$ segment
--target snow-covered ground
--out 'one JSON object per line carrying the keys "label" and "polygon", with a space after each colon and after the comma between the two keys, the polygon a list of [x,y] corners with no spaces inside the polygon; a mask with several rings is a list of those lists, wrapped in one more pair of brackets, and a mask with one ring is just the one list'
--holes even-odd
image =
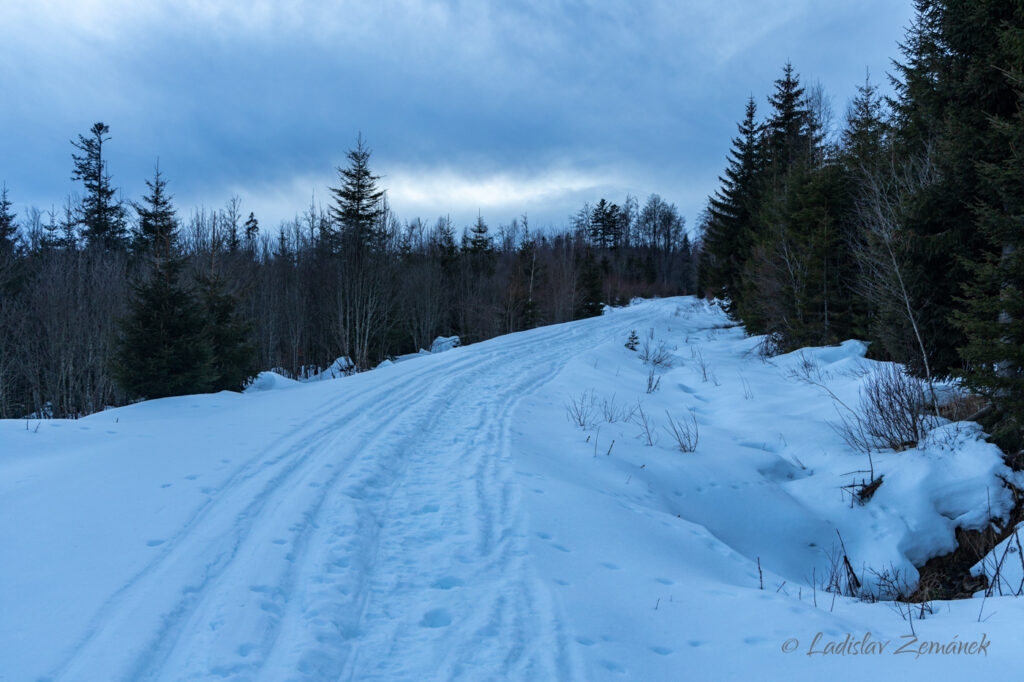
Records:
{"label": "snow-covered ground", "polygon": [[[1010,597],[932,603],[932,613],[910,623],[893,606],[824,593],[842,544],[857,576],[870,588],[884,570],[913,585],[918,564],[954,548],[953,527],[978,527],[1009,510],[1011,499],[998,477],[1014,477],[971,425],[946,423],[920,449],[874,456],[874,468],[885,480],[867,505],[853,504],[843,487],[864,477],[866,457],[849,449],[829,425],[837,415],[830,395],[854,405],[869,364],[857,342],[764,360],[717,308],[689,297],[639,303],[590,320],[543,328],[419,357],[346,378],[302,384],[264,375],[252,391],[150,401],[72,421],[0,421],[0,680],[114,680],[483,680],[920,679],[1018,679],[1024,601]],[[654,372],[657,389],[647,393],[650,367],[624,345],[632,329],[651,349],[663,345],[669,363]],[[988,643],[963,654],[909,654],[911,626],[919,641]],[[669,421],[700,430],[695,452],[678,451]],[[567,417],[573,403],[585,407],[580,426]]]}

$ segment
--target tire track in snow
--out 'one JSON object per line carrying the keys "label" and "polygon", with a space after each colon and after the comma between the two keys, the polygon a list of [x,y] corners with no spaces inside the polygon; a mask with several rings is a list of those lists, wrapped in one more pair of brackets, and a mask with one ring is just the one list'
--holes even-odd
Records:
{"label": "tire track in snow", "polygon": [[[407,376],[396,386],[390,384],[372,389],[366,399],[338,415],[336,407],[352,397],[347,393],[333,400],[315,415],[321,418],[332,415],[331,421],[310,431],[304,425],[284,435],[236,470],[221,486],[219,492],[203,503],[175,536],[165,543],[161,553],[100,607],[86,635],[49,677],[77,679],[74,663],[77,659],[88,658],[87,651],[98,636],[109,635],[112,624],[138,610],[139,598],[153,595],[153,577],[162,571],[170,573],[169,565],[177,561],[189,562],[212,555],[199,581],[199,588],[194,584],[182,586],[180,592],[191,602],[224,558],[223,553],[214,549],[198,553],[188,542],[200,542],[210,534],[208,526],[221,524],[226,516],[237,521],[221,533],[250,528],[261,510],[273,494],[307,461],[317,448],[347,435],[345,429],[348,422],[377,408],[376,401],[385,399],[389,394],[418,385],[423,370]],[[117,644],[94,648],[119,651]],[[230,511],[236,497],[243,499],[234,505],[236,511]],[[470,360],[462,360],[458,365],[467,364]],[[234,559],[231,553],[226,560]]]}
{"label": "tire track in snow", "polygon": [[[552,640],[564,642],[551,613],[550,596],[527,575],[523,522],[517,511],[518,492],[508,473],[508,427],[517,400],[549,380],[574,350],[574,343],[592,345],[598,326],[584,322],[499,339],[484,353],[468,348],[458,356],[423,359],[424,364],[355,396],[348,391],[329,402],[307,421],[330,419],[320,427],[302,426],[282,436],[232,473],[215,496],[201,506],[158,556],[101,607],[90,631],[53,674],[62,678],[89,677],[89,671],[130,669],[125,679],[180,677],[185,665],[193,676],[249,677],[254,674],[318,677],[332,669],[350,678],[366,673],[364,651],[382,657],[398,652],[401,646],[385,644],[388,637],[405,646],[433,645],[448,653],[438,661],[450,678],[469,673],[460,628],[414,624],[393,615],[402,609],[392,601],[413,601],[426,585],[389,585],[388,571],[409,572],[400,562],[407,541],[419,542],[422,552],[440,552],[437,567],[460,568],[443,560],[444,538],[467,536],[456,559],[465,569],[462,585],[432,589],[450,593],[479,580],[499,592],[460,602],[477,635],[497,630],[490,652],[503,649],[506,676],[542,671],[562,679],[570,672],[563,653],[541,663],[536,657]],[[267,596],[282,604],[277,614],[267,610],[251,649],[232,664],[204,667],[197,654],[217,636],[194,634],[221,614],[226,630],[242,616],[224,604],[230,598],[256,605]],[[445,435],[473,433],[449,491],[461,508],[443,524],[402,522],[412,517],[442,518],[440,502],[417,504],[419,490],[442,492],[428,474],[445,455]],[[263,593],[237,594],[247,586],[250,568],[261,561],[268,534],[257,529],[273,514],[286,510],[295,530],[288,557]],[[115,653],[124,633],[135,629],[153,634],[143,651]],[[496,398],[483,406],[458,403],[460,390],[475,382]],[[387,407],[408,392],[426,387],[409,410],[390,414]],[[472,423],[450,417],[456,406],[476,413]],[[329,466],[334,471],[310,493],[309,484]],[[520,631],[514,643],[500,641],[503,628]],[[433,448],[418,447],[428,435],[437,441]],[[190,581],[175,575],[184,566]],[[411,490],[405,477],[418,475]],[[155,591],[162,606],[151,604]]]}

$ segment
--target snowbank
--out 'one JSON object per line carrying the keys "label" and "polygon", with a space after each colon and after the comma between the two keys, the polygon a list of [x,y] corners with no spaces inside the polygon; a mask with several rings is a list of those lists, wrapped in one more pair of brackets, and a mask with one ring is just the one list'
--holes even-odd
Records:
{"label": "snowbank", "polygon": [[459,336],[443,337],[438,336],[431,344],[430,353],[440,353],[460,346],[461,344]]}
{"label": "snowbank", "polygon": [[266,391],[293,388],[299,386],[300,382],[288,378],[274,371],[264,371],[259,373],[245,389],[245,393]]}

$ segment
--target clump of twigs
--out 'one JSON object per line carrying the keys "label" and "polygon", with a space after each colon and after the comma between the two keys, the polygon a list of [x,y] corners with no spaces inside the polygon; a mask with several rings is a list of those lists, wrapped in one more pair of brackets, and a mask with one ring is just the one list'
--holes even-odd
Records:
{"label": "clump of twigs", "polygon": [[648,414],[643,410],[642,405],[638,402],[633,414],[633,420],[641,428],[640,436],[644,441],[646,446],[653,446],[655,442],[655,424]]}
{"label": "clump of twigs", "polygon": [[689,419],[675,419],[666,409],[666,414],[668,421],[668,427],[665,429],[674,440],[680,452],[689,453],[695,452],[699,441],[699,429],[697,420],[694,412],[691,408],[689,412]]}
{"label": "clump of twigs", "polygon": [[650,394],[657,390],[660,386],[661,377],[656,375],[654,366],[652,367],[648,375],[647,380],[646,393]]}
{"label": "clump of twigs", "polygon": [[672,353],[663,342],[654,343],[652,339],[649,338],[644,340],[643,344],[640,351],[640,358],[644,363],[649,365],[653,368],[663,368],[668,369],[672,367]]}
{"label": "clump of twigs", "polygon": [[597,399],[595,394],[592,390],[583,392],[579,395],[570,397],[569,402],[565,405],[567,417],[570,421],[581,428],[586,429],[590,428],[594,425],[597,411]]}

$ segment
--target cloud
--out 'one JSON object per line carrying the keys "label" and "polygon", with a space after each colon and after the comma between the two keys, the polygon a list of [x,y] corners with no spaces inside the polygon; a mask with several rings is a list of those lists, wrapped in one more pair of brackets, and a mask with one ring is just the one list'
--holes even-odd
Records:
{"label": "cloud", "polygon": [[837,111],[869,65],[880,81],[911,9],[890,0],[836,0],[825,5],[807,0],[753,0],[732,3],[666,0],[490,0],[248,0],[26,0],[4,4],[5,24],[19,27],[0,40],[0,80],[6,101],[0,116],[0,135],[0,180],[9,183],[15,200],[50,205],[70,191],[68,140],[99,119],[111,124],[110,169],[129,197],[139,195],[158,155],[180,201],[220,205],[235,192],[259,208],[258,217],[274,223],[303,211],[314,188],[320,196],[359,130],[368,138],[397,210],[424,216],[475,210],[565,217],[574,210],[568,203],[656,191],[693,219],[714,186],[747,96],[754,93],[762,105],[781,64],[791,58],[800,73],[839,93]]}

